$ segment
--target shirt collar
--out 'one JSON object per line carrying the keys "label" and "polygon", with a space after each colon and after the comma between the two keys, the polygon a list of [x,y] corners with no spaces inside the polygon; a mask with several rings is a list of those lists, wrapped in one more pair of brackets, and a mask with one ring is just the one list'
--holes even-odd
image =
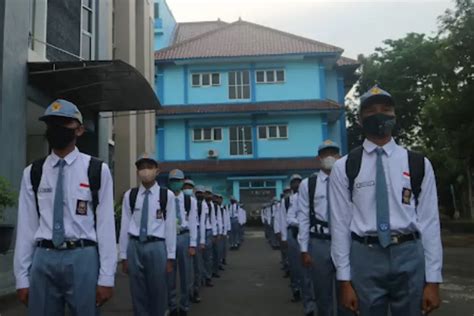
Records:
{"label": "shirt collar", "polygon": [[[390,142],[389,142],[382,147],[387,156],[391,156],[397,145],[393,138],[391,138]],[[376,150],[375,149],[379,147],[378,145],[367,139],[365,139],[363,145],[363,147],[367,153],[371,153]]]}
{"label": "shirt collar", "polygon": [[325,181],[329,178],[329,175],[325,173],[325,172],[321,170],[318,175],[318,178],[322,181],[324,182]]}
{"label": "shirt collar", "polygon": [[59,160],[64,159],[67,165],[70,165],[75,161],[79,154],[79,151],[77,147],[75,147],[75,149],[66,156],[67,157],[62,158],[55,154],[53,150],[50,155],[50,160],[53,167],[56,166]]}
{"label": "shirt collar", "polygon": [[[149,189],[151,193],[152,194],[154,195],[158,193],[159,189],[159,187],[157,183],[155,181],[155,184],[150,188]],[[142,185],[144,184],[140,184],[139,190],[139,194],[144,194],[146,190],[146,188]]]}

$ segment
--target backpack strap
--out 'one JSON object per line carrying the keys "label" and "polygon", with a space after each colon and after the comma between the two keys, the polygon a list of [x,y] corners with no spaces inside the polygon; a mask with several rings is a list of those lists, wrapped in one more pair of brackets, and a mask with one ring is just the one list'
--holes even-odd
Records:
{"label": "backpack strap", "polygon": [[197,203],[197,207],[199,219],[201,217],[202,211],[202,207],[203,201],[201,200],[200,202],[198,199]]}
{"label": "backpack strap", "polygon": [[134,187],[136,188],[132,188],[129,195],[129,204],[132,215],[134,212],[137,198],[139,189],[138,187]]}
{"label": "backpack strap", "polygon": [[168,198],[168,189],[166,188],[160,188],[160,207],[163,214],[163,217],[166,221],[166,213]]}
{"label": "backpack strap", "polygon": [[310,224],[310,228],[315,227],[317,223],[314,221],[316,220],[315,211],[314,198],[316,191],[317,179],[317,175],[313,174],[308,179],[308,192],[309,208]]}
{"label": "backpack strap", "polygon": [[95,157],[91,157],[90,160],[88,170],[88,176],[91,194],[92,196],[92,206],[94,218],[94,226],[96,223],[96,211],[99,204],[99,192],[101,185],[101,178],[102,166],[103,162]]}
{"label": "backpack strap", "polygon": [[345,167],[346,171],[346,175],[348,178],[349,184],[348,188],[349,190],[351,203],[352,201],[352,195],[354,187],[355,179],[358,175],[360,171],[363,151],[363,147],[359,146],[354,149],[349,153],[347,158]]}
{"label": "backpack strap", "polygon": [[412,190],[414,195],[416,206],[418,206],[419,201],[419,197],[421,193],[422,189],[421,187],[425,173],[425,158],[422,154],[408,150],[408,159],[410,174],[410,181]]}
{"label": "backpack strap", "polygon": [[30,172],[30,179],[35,198],[36,208],[38,219],[40,216],[39,206],[38,199],[38,191],[42,176],[43,168],[44,163],[46,159],[46,157],[43,158],[35,161],[32,164]]}
{"label": "backpack strap", "polygon": [[285,204],[286,212],[288,212],[290,204],[290,196],[286,196],[288,197],[285,197],[285,202],[284,200]]}
{"label": "backpack strap", "polygon": [[189,215],[189,213],[191,209],[191,197],[187,195],[185,195],[184,198],[184,204],[186,215]]}

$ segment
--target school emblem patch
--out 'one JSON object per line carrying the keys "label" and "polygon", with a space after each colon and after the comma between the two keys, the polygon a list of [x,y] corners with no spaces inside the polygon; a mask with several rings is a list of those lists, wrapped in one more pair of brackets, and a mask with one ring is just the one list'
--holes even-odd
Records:
{"label": "school emblem patch", "polygon": [[85,216],[87,215],[87,201],[81,200],[77,200],[76,213],[76,215]]}
{"label": "school emblem patch", "polygon": [[51,107],[52,112],[56,112],[60,110],[62,106],[61,105],[59,102],[54,102]]}

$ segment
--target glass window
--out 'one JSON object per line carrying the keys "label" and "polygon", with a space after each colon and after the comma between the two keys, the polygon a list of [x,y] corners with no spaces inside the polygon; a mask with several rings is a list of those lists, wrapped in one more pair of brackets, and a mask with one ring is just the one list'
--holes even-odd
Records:
{"label": "glass window", "polygon": [[212,128],[204,128],[203,131],[203,140],[212,140]]}
{"label": "glass window", "polygon": [[275,126],[270,126],[268,127],[269,133],[268,132],[269,138],[277,138],[277,127]]}
{"label": "glass window", "polygon": [[212,76],[212,85],[215,86],[220,85],[220,74],[218,73],[213,73]]}
{"label": "glass window", "polygon": [[276,81],[279,82],[284,82],[285,80],[285,74],[284,70],[278,70],[276,73]]}
{"label": "glass window", "polygon": [[238,126],[229,128],[230,134],[229,132],[230,148],[230,155],[251,155],[253,152],[252,135],[251,131],[252,131],[250,126]]}
{"label": "glass window", "polygon": [[288,136],[287,130],[287,126],[285,125],[280,125],[279,127],[278,125],[279,133],[279,138],[287,138]]}
{"label": "glass window", "polygon": [[82,41],[81,46],[82,44],[81,50],[82,52],[81,57],[87,60],[90,60],[91,58],[91,36],[87,34],[83,33],[82,36]]}
{"label": "glass window", "polygon": [[82,5],[87,7],[92,8],[92,0],[82,0]]}
{"label": "glass window", "polygon": [[274,74],[275,74],[273,70],[269,71],[267,71],[266,74],[266,81],[270,83],[275,81],[275,77]]}
{"label": "glass window", "polygon": [[237,72],[229,72],[229,99],[250,99],[250,84],[249,80],[250,78],[249,71],[241,71]]}
{"label": "glass window", "polygon": [[84,7],[82,9],[82,29],[87,32],[92,33],[92,17],[91,19],[92,12],[88,9]]}
{"label": "glass window", "polygon": [[200,86],[200,75],[198,74],[193,74],[192,77],[192,86]]}
{"label": "glass window", "polygon": [[203,74],[201,75],[202,77],[202,86],[210,86],[210,74]]}
{"label": "glass window", "polygon": [[266,187],[274,187],[276,186],[276,182],[274,181],[266,181],[265,184]]}
{"label": "glass window", "polygon": [[216,128],[214,129],[213,130],[214,135],[214,140],[217,141],[223,140],[222,139],[222,129],[220,128]]}
{"label": "glass window", "polygon": [[256,82],[259,83],[264,83],[265,81],[265,75],[264,71],[257,71],[256,74]]}
{"label": "glass window", "polygon": [[159,3],[154,3],[154,18],[157,19],[159,18]]}
{"label": "glass window", "polygon": [[266,139],[267,137],[267,130],[266,126],[260,126],[258,130],[259,132],[259,138],[262,139]]}
{"label": "glass window", "polygon": [[198,141],[202,140],[201,129],[194,129],[193,133],[194,137],[193,136],[194,141]]}

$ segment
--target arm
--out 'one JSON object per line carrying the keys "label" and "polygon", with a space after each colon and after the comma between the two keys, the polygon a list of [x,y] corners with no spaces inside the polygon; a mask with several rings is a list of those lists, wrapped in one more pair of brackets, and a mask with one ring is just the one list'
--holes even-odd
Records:
{"label": "arm", "polygon": [[201,245],[205,245],[206,231],[206,225],[205,221],[207,208],[207,205],[204,204],[206,203],[202,203],[201,218],[199,219],[200,221],[200,243]]}
{"label": "arm", "polygon": [[287,241],[287,237],[288,231],[287,226],[287,221],[286,217],[287,217],[285,204],[284,199],[282,203],[281,202],[280,219],[282,241]]}
{"label": "arm", "polygon": [[308,183],[308,179],[301,182],[298,192],[298,197],[296,203],[294,203],[298,210],[296,213],[299,226],[298,241],[300,245],[301,252],[306,253],[308,252],[308,248],[310,229],[310,219],[309,200]]}
{"label": "arm", "polygon": [[168,191],[168,201],[166,210],[165,233],[166,238],[165,239],[168,260],[174,260],[176,257],[177,230],[176,223],[176,210],[174,201],[175,197],[171,191]]}
{"label": "arm", "polygon": [[196,247],[197,245],[197,216],[198,218],[197,211],[197,204],[195,199],[191,197],[191,209],[189,215],[189,224],[188,222],[190,233],[190,247]]}
{"label": "arm", "polygon": [[14,256],[14,271],[17,289],[29,288],[29,272],[32,262],[33,253],[35,248],[35,241],[34,237],[39,227],[39,219],[37,215],[37,211],[35,199],[30,179],[30,174],[31,166],[24,170],[21,184],[18,209],[17,232],[16,242]]}
{"label": "arm", "polygon": [[277,205],[275,205],[273,209],[274,213],[273,212],[274,228],[274,232],[275,234],[279,234],[280,232],[280,223],[279,218],[280,214],[279,208],[279,204]]}
{"label": "arm", "polygon": [[418,215],[418,220],[425,257],[425,277],[427,283],[442,283],[442,275],[441,273],[443,261],[443,254],[440,235],[440,227],[437,192],[435,178],[431,163],[425,158],[425,176],[422,185],[422,189],[417,209]]}
{"label": "arm", "polygon": [[211,203],[211,206],[209,210],[210,214],[212,230],[213,236],[217,236],[218,235],[217,218],[216,218],[213,205]]}
{"label": "arm", "polygon": [[124,194],[122,205],[122,213],[120,234],[119,241],[119,259],[127,259],[127,251],[129,240],[128,232],[132,215],[130,208],[129,195],[130,197],[130,190]]}
{"label": "arm", "polygon": [[219,209],[217,212],[217,221],[218,231],[218,235],[223,235],[224,233],[224,231],[222,213]]}
{"label": "arm", "polygon": [[112,287],[114,286],[114,282],[117,263],[117,256],[116,237],[114,213],[113,192],[113,182],[109,168],[106,164],[102,164],[101,187],[99,193],[99,204],[96,211],[96,216],[97,220],[96,227],[100,265],[98,283],[99,286]]}
{"label": "arm", "polygon": [[329,198],[331,202],[330,209],[331,222],[330,227],[332,239],[331,248],[331,254],[337,270],[337,279],[341,281],[351,281],[350,262],[351,234],[350,226],[352,218],[352,203],[350,199],[348,187],[348,180],[345,173],[345,159],[339,159],[336,163],[331,173],[329,187]]}

